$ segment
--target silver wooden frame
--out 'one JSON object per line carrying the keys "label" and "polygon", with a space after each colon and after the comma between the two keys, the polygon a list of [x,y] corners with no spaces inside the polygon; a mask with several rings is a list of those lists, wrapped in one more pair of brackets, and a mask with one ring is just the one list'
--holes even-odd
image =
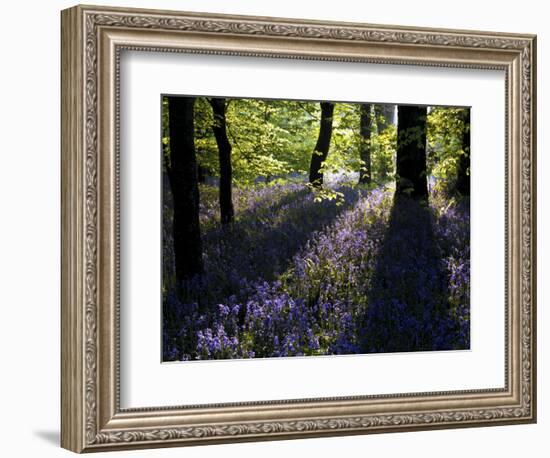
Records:
{"label": "silver wooden frame", "polygon": [[[61,445],[75,452],[258,440],[262,440],[535,422],[536,415],[535,320],[536,195],[535,190],[536,36],[526,35],[237,16],[85,6],[78,6],[62,11],[62,410]],[[506,254],[506,340],[505,389],[368,396],[196,406],[122,410],[119,405],[118,340],[118,72],[120,51],[125,49],[344,61],[505,70],[506,78],[506,193]]]}

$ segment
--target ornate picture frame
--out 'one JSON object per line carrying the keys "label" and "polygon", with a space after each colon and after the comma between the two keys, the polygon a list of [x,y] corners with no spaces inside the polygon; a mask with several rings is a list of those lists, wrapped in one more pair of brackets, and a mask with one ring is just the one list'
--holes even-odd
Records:
{"label": "ornate picture frame", "polygon": [[[536,422],[536,36],[529,35],[404,27],[87,6],[76,6],[62,12],[62,305],[62,387],[61,446],[76,452],[84,452],[260,440],[267,440]],[[505,388],[495,389],[318,398],[277,401],[124,409],[120,407],[119,296],[119,119],[120,55],[123,50],[150,52],[174,52],[314,60],[497,70],[505,71],[506,220],[505,225]]]}

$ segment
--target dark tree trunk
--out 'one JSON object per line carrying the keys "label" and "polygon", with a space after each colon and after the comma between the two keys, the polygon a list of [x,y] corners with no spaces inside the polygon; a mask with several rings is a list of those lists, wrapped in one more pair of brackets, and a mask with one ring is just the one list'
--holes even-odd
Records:
{"label": "dark tree trunk", "polygon": [[207,170],[203,167],[202,166],[198,166],[198,182],[202,184],[204,184],[206,181]]}
{"label": "dark tree trunk", "polygon": [[378,133],[382,132],[391,125],[395,124],[394,116],[395,110],[395,105],[375,105],[374,108],[376,117],[377,129]]}
{"label": "dark tree trunk", "polygon": [[213,110],[214,116],[214,123],[212,127],[217,143],[219,155],[220,176],[219,187],[219,199],[222,224],[228,224],[232,222],[234,217],[234,210],[232,200],[232,175],[231,152],[231,145],[227,136],[226,115],[226,102],[224,98],[211,98],[209,100]]}
{"label": "dark tree trunk", "polygon": [[462,146],[463,154],[460,156],[458,166],[456,188],[457,192],[463,196],[470,196],[470,177],[469,173],[470,161],[470,109],[464,109],[462,115],[464,123],[464,128],[462,138]]}
{"label": "dark tree trunk", "polygon": [[372,179],[371,172],[371,104],[361,104],[360,109],[360,158],[363,163],[359,173],[359,183],[366,184],[370,184]]}
{"label": "dark tree trunk", "polygon": [[398,106],[398,137],[397,141],[396,178],[396,195],[407,195],[415,199],[424,200],[428,199],[426,168],[426,125],[427,111],[426,107],[412,106]]}
{"label": "dark tree trunk", "polygon": [[179,284],[202,272],[203,268],[202,259],[202,248],[199,219],[199,197],[197,165],[194,140],[194,108],[195,98],[183,97],[169,97],[169,123],[171,156],[169,177],[173,198],[173,207],[174,211],[173,230],[176,276]]}
{"label": "dark tree trunk", "polygon": [[321,118],[318,139],[311,159],[309,177],[310,183],[317,187],[323,186],[323,175],[320,170],[323,163],[326,159],[328,154],[332,132],[332,128],[334,107],[334,103],[328,102],[321,102]]}

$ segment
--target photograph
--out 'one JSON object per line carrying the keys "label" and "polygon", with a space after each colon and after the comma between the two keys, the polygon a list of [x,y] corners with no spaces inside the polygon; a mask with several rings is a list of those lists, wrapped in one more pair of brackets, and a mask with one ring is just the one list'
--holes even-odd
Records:
{"label": "photograph", "polygon": [[214,97],[183,94],[162,94],[160,98],[162,177],[162,362],[457,350],[470,350],[470,107],[393,104],[362,102]]}

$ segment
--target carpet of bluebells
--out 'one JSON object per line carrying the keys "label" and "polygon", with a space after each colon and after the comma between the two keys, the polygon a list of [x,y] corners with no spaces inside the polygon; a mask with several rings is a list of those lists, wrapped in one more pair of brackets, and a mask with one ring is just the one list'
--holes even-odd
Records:
{"label": "carpet of bluebells", "polygon": [[338,189],[342,194],[338,200],[319,199],[304,185],[295,183],[234,190],[235,222],[228,227],[220,227],[216,187],[201,186],[201,223],[203,242],[204,274],[190,281],[182,288],[175,289],[169,200],[165,199],[164,218],[163,289],[163,357],[164,361],[368,353],[468,349],[470,344],[469,302],[470,246],[469,202],[449,199],[431,191],[429,205],[403,197],[395,198],[392,188],[367,189],[344,187]]}

